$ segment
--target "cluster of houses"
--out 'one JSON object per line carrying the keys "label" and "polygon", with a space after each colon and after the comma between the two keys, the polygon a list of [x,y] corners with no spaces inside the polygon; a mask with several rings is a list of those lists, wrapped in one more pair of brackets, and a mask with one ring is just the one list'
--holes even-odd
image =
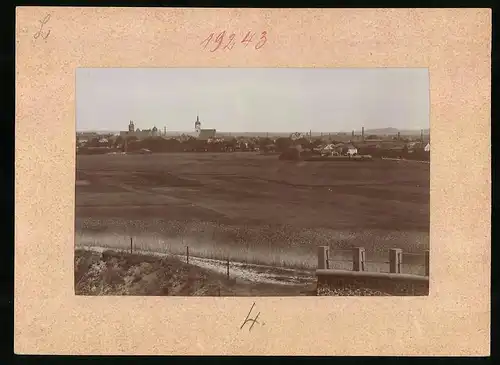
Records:
{"label": "cluster of houses", "polygon": [[402,152],[412,153],[416,151],[421,151],[430,152],[430,142],[417,141],[405,142],[386,140],[388,141],[380,140],[372,141],[366,140],[368,141],[356,142],[350,142],[330,143],[318,146],[315,150],[319,152],[324,156],[348,155],[352,156],[354,155],[368,153],[376,151],[390,151],[404,153]]}
{"label": "cluster of houses", "polygon": [[423,130],[419,139],[406,138],[402,140],[398,131],[397,136],[386,136],[382,138],[375,136],[365,137],[363,127],[360,135],[355,135],[354,130],[351,136],[344,133],[318,137],[312,137],[312,133],[305,135],[296,132],[287,137],[281,137],[273,139],[267,137],[236,137],[228,135],[218,134],[216,129],[202,129],[200,120],[198,115],[194,124],[194,132],[186,133],[176,136],[167,137],[166,127],[161,131],[155,127],[143,130],[136,129],[133,121],[129,122],[128,131],[122,131],[117,134],[101,134],[94,132],[77,133],[77,150],[82,147],[97,148],[109,148],[114,147],[127,151],[127,141],[146,141],[150,139],[185,143],[194,141],[193,145],[196,150],[201,148],[206,151],[213,150],[223,145],[225,151],[239,150],[244,151],[259,151],[259,147],[266,151],[276,151],[280,149],[280,140],[288,140],[291,144],[285,143],[288,147],[301,144],[302,149],[307,149],[311,152],[325,156],[345,155],[372,154],[382,151],[386,152],[406,154],[418,151],[430,152],[430,140],[424,141]]}
{"label": "cluster of houses", "polygon": [[343,141],[327,143],[319,146],[314,150],[325,156],[340,155],[351,155],[376,153],[381,151],[397,154],[410,154],[416,152],[430,152],[430,137],[425,141],[423,130],[421,130],[421,134],[419,139],[408,138],[402,139],[399,131],[396,136],[385,136],[385,138],[381,138],[377,136],[369,136],[365,138],[364,128],[362,128],[361,135],[355,135],[354,130],[350,137],[343,135],[344,138],[335,138]]}

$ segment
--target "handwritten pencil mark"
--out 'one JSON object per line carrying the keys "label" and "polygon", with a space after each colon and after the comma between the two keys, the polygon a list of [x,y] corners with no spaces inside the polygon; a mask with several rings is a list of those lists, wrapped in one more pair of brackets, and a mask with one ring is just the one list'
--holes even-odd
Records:
{"label": "handwritten pencil mark", "polygon": [[258,312],[255,318],[250,318],[250,315],[255,305],[255,302],[254,302],[248,314],[240,328],[240,331],[248,322],[252,322],[251,326],[250,326],[249,330],[250,332],[255,323],[259,323],[257,320],[260,314],[260,312]]}
{"label": "handwritten pencil mark", "polygon": [[52,15],[48,14],[41,20],[39,20],[40,24],[40,28],[38,30],[34,35],[34,39],[38,39],[40,36],[44,39],[48,39],[47,38],[50,34],[51,30],[49,30],[44,34],[42,31],[45,24],[47,24],[51,17],[51,16]]}

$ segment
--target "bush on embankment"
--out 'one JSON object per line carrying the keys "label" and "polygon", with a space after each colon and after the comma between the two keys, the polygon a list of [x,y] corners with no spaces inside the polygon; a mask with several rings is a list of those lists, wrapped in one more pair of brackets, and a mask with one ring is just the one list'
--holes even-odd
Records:
{"label": "bush on embankment", "polygon": [[223,279],[198,267],[186,264],[174,257],[160,257],[112,251],[105,251],[101,254],[97,252],[82,250],[75,250],[75,294],[80,295],[146,295],[161,296],[165,295],[178,296],[218,296],[225,284]]}

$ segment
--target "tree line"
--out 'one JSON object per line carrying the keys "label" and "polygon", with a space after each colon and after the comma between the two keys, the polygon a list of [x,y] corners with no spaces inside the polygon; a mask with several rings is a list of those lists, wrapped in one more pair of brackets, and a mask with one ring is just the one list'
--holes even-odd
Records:
{"label": "tree line", "polygon": [[295,145],[299,144],[304,148],[313,148],[317,147],[322,143],[319,139],[311,141],[305,138],[293,141],[291,138],[281,137],[275,140],[266,137],[246,139],[242,140],[235,137],[219,142],[210,143],[207,141],[199,140],[191,136],[187,136],[181,139],[175,138],[166,139],[164,138],[152,137],[140,140],[136,137],[127,137],[127,142],[121,135],[115,139],[111,139],[106,142],[99,142],[100,138],[95,138],[91,140],[82,147],[82,153],[86,146],[91,148],[100,147],[108,147],[125,151],[125,149],[130,152],[138,151],[142,149],[147,149],[153,152],[170,152],[209,151],[213,152],[220,151],[222,152],[239,150],[246,151],[253,151],[257,146],[260,150],[281,152]]}

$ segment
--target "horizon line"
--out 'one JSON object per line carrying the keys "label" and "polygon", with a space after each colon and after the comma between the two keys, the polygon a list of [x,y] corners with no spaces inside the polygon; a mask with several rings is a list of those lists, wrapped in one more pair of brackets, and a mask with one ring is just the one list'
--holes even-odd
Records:
{"label": "horizon line", "polygon": [[[314,134],[322,134],[352,133],[352,129],[351,131],[298,131],[297,130],[293,131],[229,131],[217,130],[217,128],[206,128],[207,130],[211,130],[215,129],[219,133],[229,133],[233,134],[242,133],[256,133],[263,134],[270,133],[268,134],[291,133],[301,133],[308,134],[311,132]],[[375,131],[387,129],[393,129],[397,131],[413,132],[428,131],[431,129],[429,127],[425,128],[415,129],[402,129],[390,127],[383,128],[374,128],[366,129],[365,132]],[[84,129],[78,130],[77,128],[76,132],[126,132],[122,130],[102,129]],[[166,134],[171,133],[197,133],[196,131],[180,130],[167,130]],[[362,130],[354,130],[355,133],[362,133]],[[157,131],[163,133],[163,132],[159,127]],[[141,131],[147,131],[147,129],[141,129]]]}

